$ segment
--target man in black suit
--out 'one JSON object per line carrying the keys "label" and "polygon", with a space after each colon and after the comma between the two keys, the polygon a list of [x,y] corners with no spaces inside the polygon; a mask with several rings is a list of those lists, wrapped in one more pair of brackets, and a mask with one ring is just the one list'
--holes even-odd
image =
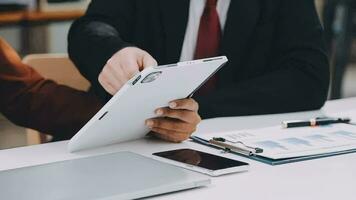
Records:
{"label": "man in black suit", "polygon": [[94,91],[106,102],[108,93],[113,94],[134,74],[146,66],[172,63],[185,60],[222,55],[226,55],[230,61],[194,98],[200,105],[199,114],[204,118],[299,111],[319,108],[324,104],[327,95],[329,80],[328,60],[323,42],[323,30],[316,12],[314,1],[305,0],[171,0],[93,0],[85,16],[75,22],[71,28],[69,35],[69,54],[83,75],[91,81]]}

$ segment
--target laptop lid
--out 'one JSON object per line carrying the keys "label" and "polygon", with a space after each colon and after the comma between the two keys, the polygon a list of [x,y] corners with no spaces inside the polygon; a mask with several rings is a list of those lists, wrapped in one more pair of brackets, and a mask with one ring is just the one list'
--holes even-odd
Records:
{"label": "laptop lid", "polygon": [[145,197],[187,189],[204,186],[210,183],[209,177],[160,162],[153,159],[129,152],[119,152],[105,155],[58,162],[42,165],[9,170],[0,172],[0,187],[1,199],[14,200],[37,200],[60,199],[73,200],[106,199],[132,199]]}

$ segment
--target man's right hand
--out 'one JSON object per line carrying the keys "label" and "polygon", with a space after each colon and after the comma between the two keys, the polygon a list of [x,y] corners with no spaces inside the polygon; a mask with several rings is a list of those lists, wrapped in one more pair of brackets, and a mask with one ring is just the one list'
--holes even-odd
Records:
{"label": "man's right hand", "polygon": [[113,55],[107,62],[103,69],[98,78],[99,82],[106,91],[112,95],[113,95],[129,80],[137,73],[142,70],[146,67],[152,66],[156,66],[157,64],[156,60],[148,53],[145,51],[135,47],[127,47],[122,49]]}

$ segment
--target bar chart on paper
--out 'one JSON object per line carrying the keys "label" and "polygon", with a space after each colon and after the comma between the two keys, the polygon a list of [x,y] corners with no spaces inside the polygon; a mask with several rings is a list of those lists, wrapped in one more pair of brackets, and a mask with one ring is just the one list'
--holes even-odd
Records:
{"label": "bar chart on paper", "polygon": [[[283,159],[290,158],[323,154],[348,150],[352,149],[356,149],[356,126],[344,124],[333,124],[333,125],[314,127],[305,127],[288,129],[284,129],[279,126],[250,130],[245,130],[222,133],[218,136],[225,138],[228,143],[237,144],[241,142],[249,146],[262,148],[264,152],[258,155],[264,157],[271,159]],[[210,140],[208,139],[214,136],[205,135],[204,134],[203,139]]]}

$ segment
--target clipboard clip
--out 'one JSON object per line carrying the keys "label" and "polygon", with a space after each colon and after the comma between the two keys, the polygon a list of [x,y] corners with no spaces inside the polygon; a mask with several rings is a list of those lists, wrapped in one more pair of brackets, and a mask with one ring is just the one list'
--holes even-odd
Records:
{"label": "clipboard clip", "polygon": [[209,140],[209,143],[213,145],[217,146],[224,149],[224,152],[234,152],[242,154],[248,156],[257,155],[255,154],[263,153],[263,149],[262,148],[254,147],[249,146],[245,144],[241,141],[235,142],[233,143],[238,143],[242,145],[243,147],[232,145],[225,142],[230,142],[225,139],[226,138],[218,137],[214,137],[213,139]]}

